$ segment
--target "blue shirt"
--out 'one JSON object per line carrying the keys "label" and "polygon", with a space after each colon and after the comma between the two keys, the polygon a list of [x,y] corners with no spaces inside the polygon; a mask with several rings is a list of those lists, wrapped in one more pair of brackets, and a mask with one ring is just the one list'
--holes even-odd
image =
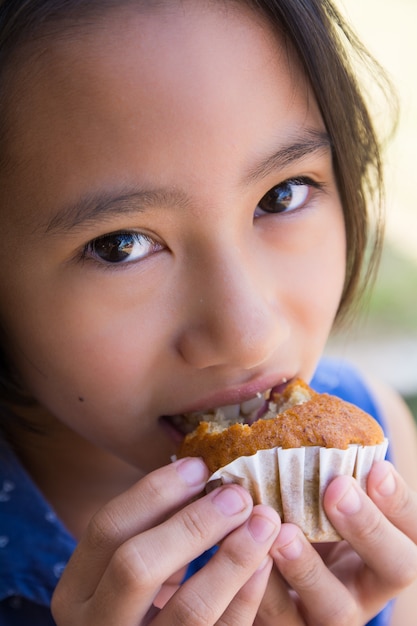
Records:
{"label": "blue shirt", "polygon": [[0,438],[0,626],[53,626],[54,622],[48,609],[53,591],[62,572],[75,547],[75,541],[54,513],[9,447]]}
{"label": "blue shirt", "polygon": [[[55,626],[49,608],[52,594],[58,580],[76,545],[75,541],[55,514],[11,450],[4,441],[0,440],[0,626]],[[355,370],[340,361],[322,360],[311,384],[317,391],[331,393],[358,405],[381,422],[380,412],[368,390]],[[386,609],[370,622],[368,626],[389,626],[391,604]],[[214,551],[209,551],[193,562],[188,569],[187,578],[202,567]]]}

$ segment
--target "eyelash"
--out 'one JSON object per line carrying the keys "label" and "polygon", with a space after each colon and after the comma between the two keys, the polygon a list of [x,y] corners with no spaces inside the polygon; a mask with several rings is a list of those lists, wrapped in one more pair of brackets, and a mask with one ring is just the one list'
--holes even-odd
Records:
{"label": "eyelash", "polygon": [[[103,266],[114,267],[118,265],[127,265],[144,259],[154,253],[164,249],[163,245],[151,237],[143,233],[132,231],[119,231],[101,236],[92,240],[85,245],[81,255],[81,260],[92,260]],[[260,200],[255,210],[254,217],[256,219],[266,215],[278,215],[296,211],[302,209],[309,201],[312,188],[322,190],[324,185],[307,177],[298,177],[286,180],[270,189]],[[290,206],[297,192],[303,191],[306,187],[304,195],[295,207]],[[134,248],[137,243],[144,249],[135,252]],[[271,203],[277,205],[266,207],[266,203]],[[294,188],[298,188],[294,194]],[[284,205],[288,202],[289,206]]]}
{"label": "eyelash", "polygon": [[[268,214],[272,215],[282,214],[296,211],[303,208],[309,200],[311,195],[311,189],[322,190],[324,185],[307,177],[298,177],[286,180],[270,189],[260,200],[255,211],[255,218],[261,217]],[[294,192],[292,188],[298,188],[297,192],[304,191],[302,188],[305,187],[305,195],[300,199],[295,207],[285,206],[286,201],[290,204],[293,200]],[[281,203],[281,207],[275,206],[267,207],[261,205],[272,201],[273,204]],[[284,191],[284,195],[278,195]],[[290,191],[290,197],[288,197]]]}
{"label": "eyelash", "polygon": [[[155,252],[162,250],[164,246],[145,234],[132,231],[120,231],[101,236],[89,242],[84,248],[81,256],[83,260],[93,260],[105,266],[125,265],[145,258]],[[140,251],[134,252],[134,248],[135,244],[139,244],[146,249]],[[120,258],[115,256],[121,254],[126,256]],[[106,253],[109,257],[105,258]]]}

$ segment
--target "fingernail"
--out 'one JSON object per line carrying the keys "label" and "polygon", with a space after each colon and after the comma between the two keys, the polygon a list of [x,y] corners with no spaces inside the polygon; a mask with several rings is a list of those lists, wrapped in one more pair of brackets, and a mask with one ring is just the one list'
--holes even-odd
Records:
{"label": "fingernail", "polygon": [[227,516],[231,516],[243,511],[248,507],[248,503],[239,490],[232,487],[223,487],[213,495],[213,502],[222,513]]}
{"label": "fingernail", "polygon": [[256,571],[256,572],[260,572],[264,570],[267,566],[270,567],[272,566],[272,560],[270,556],[269,555],[264,558],[264,559],[258,567]]}
{"label": "fingernail", "polygon": [[350,485],[341,498],[337,504],[338,511],[346,515],[352,515],[360,511],[361,506],[361,502],[359,494],[356,487],[354,485]]}
{"label": "fingernail", "polygon": [[386,475],[378,485],[377,490],[380,495],[384,497],[392,496],[395,492],[396,488],[396,484],[395,479],[391,471],[389,469],[386,474]]}
{"label": "fingernail", "polygon": [[176,469],[187,485],[192,486],[204,485],[206,483],[208,476],[208,471],[206,466],[202,460],[198,458],[188,458],[177,464]]}
{"label": "fingernail", "polygon": [[292,540],[292,541],[283,546],[279,547],[279,552],[285,559],[290,560],[295,560],[300,557],[302,552],[303,548],[302,542],[297,534]]}
{"label": "fingernail", "polygon": [[248,523],[248,527],[250,532],[253,537],[257,542],[262,543],[268,540],[277,530],[277,526],[270,520],[266,518],[259,515],[255,515],[250,518]]}

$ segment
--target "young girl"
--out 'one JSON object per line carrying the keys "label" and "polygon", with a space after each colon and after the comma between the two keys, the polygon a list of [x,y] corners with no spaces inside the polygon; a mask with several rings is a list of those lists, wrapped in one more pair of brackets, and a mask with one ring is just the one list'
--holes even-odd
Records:
{"label": "young girl", "polygon": [[[409,414],[396,396],[379,390],[375,398],[356,372],[339,362],[319,361],[330,330],[359,289],[368,234],[366,198],[381,183],[378,144],[341,41],[347,39],[362,52],[327,0],[146,1],[136,0],[3,0],[0,4],[1,130],[0,171],[2,240],[0,264],[2,351],[2,441],[0,451],[0,624],[5,625],[111,626],[166,625],[313,625],[411,624],[415,613],[409,600],[417,577],[417,497],[415,487],[417,449]],[[188,411],[238,404],[297,376],[361,405],[383,423],[405,481],[387,461],[375,465],[369,477],[369,496],[343,477],[332,482],[325,495],[325,510],[345,541],[322,546],[310,545],[296,526],[282,523],[273,509],[253,505],[248,494],[238,486],[223,487],[199,498],[209,474],[199,458],[169,462],[183,434],[173,417]]]}

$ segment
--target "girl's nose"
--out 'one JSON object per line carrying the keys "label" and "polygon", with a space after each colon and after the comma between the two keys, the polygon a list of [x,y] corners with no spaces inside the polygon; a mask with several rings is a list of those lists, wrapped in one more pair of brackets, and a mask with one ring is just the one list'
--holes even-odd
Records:
{"label": "girl's nose", "polygon": [[180,353],[186,362],[199,369],[215,366],[229,366],[250,369],[267,362],[271,355],[287,340],[289,333],[289,325],[280,307],[279,298],[276,287],[279,282],[273,279],[276,272],[271,273],[270,268],[258,267],[247,258],[241,264],[242,256],[237,252],[230,251],[227,258],[205,267],[195,276],[192,293],[188,292],[187,318],[188,324],[181,333],[177,346]]}

